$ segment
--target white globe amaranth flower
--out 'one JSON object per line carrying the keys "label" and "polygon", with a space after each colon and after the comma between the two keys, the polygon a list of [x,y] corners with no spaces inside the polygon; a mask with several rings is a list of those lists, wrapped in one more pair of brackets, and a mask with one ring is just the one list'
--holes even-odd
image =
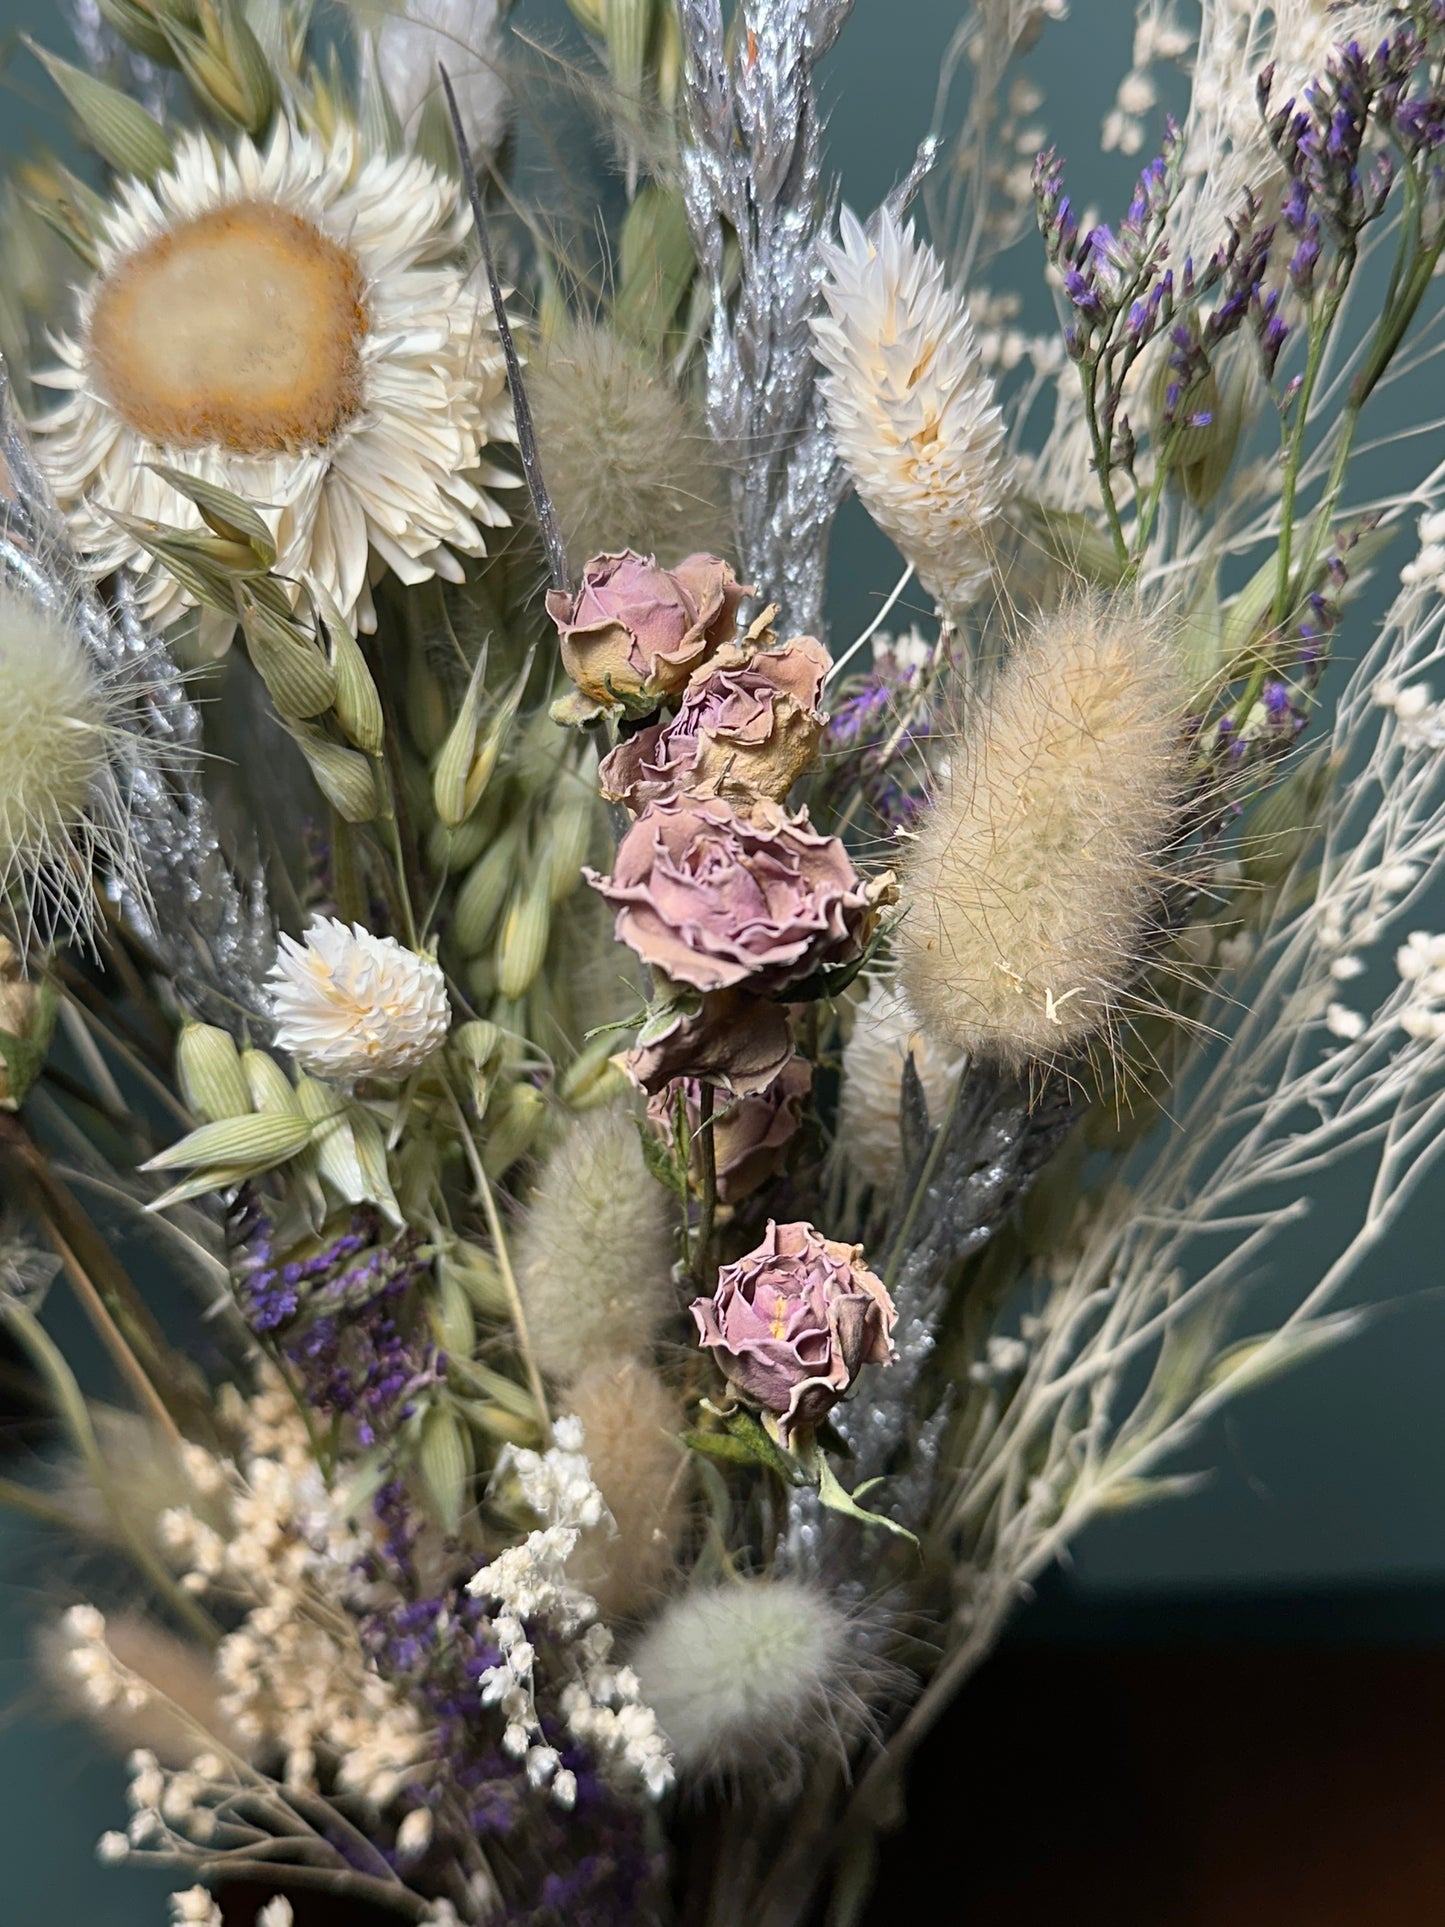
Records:
{"label": "white globe amaranth flower", "polygon": [[283,935],[275,964],[268,976],[278,1045],[319,1078],[346,1083],[365,1077],[399,1078],[411,1073],[435,1053],[446,1039],[451,1014],[442,971],[434,960],[406,948],[393,938],[376,936],[358,924],[349,927],[336,918],[314,918],[301,941]]}
{"label": "white globe amaranth flower", "polygon": [[0,585],[0,897],[8,899],[21,944],[88,934],[97,914],[94,882],[98,868],[120,877],[126,888],[144,896],[145,882],[131,842],[129,810],[115,754],[134,729],[133,690],[127,673],[102,666],[65,612],[48,608],[19,588]]}
{"label": "white globe amaranth flower", "polygon": [[489,490],[516,485],[514,477],[485,458],[490,444],[516,439],[495,323],[469,290],[459,251],[469,226],[456,183],[414,155],[369,153],[349,126],[325,141],[280,119],[264,150],[241,137],[228,150],[197,132],[178,139],[173,164],[152,182],[124,181],[97,238],[98,271],[80,298],[77,332],[55,338],[60,365],[35,376],[65,398],[34,424],[37,450],[86,564],[99,576],[129,566],[141,579],[143,616],[164,627],[189,606],[188,592],[116,519],[119,515],[199,531],[200,511],[154,470],[162,464],[231,491],[262,513],[277,543],[276,577],[297,593],[328,596],[348,622],[374,628],[370,583],[389,567],[408,585],[438,574],[461,581],[459,556],[485,553],[483,529],[510,521]]}
{"label": "white globe amaranth flower", "polygon": [[947,284],[941,260],[885,208],[871,235],[846,208],[840,216],[841,246],[821,250],[829,273],[821,289],[829,313],[814,320],[815,354],[827,371],[820,383],[838,450],[869,513],[915,568],[920,582],[949,610],[968,605],[992,573],[989,533],[1009,490],[1011,465],[1004,446],[1005,427],[965,303]]}
{"label": "white globe amaranth flower", "polygon": [[643,1700],[652,1708],[682,1770],[693,1775],[724,1775],[749,1768],[786,1777],[810,1746],[835,1744],[853,1726],[860,1712],[852,1631],[847,1617],[820,1588],[787,1576],[755,1579],[689,1591],[669,1601],[629,1655]]}
{"label": "white globe amaranth flower", "polygon": [[375,44],[381,75],[408,134],[412,136],[429,101],[442,99],[438,67],[444,63],[452,83],[468,142],[477,158],[496,151],[507,133],[510,101],[501,66],[500,0],[394,0],[381,17]]}

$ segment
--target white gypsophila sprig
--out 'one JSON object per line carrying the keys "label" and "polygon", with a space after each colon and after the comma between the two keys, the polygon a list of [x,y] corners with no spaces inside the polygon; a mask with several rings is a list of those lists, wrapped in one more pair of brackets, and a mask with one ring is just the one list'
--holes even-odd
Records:
{"label": "white gypsophila sprig", "polygon": [[682,189],[694,250],[711,298],[712,316],[707,345],[706,411],[710,434],[733,467],[732,500],[739,573],[777,597],[790,630],[821,635],[827,535],[844,487],[816,386],[809,326],[822,269],[815,246],[829,219],[830,199],[824,184],[813,66],[834,42],[847,17],[852,0],[747,0],[726,30],[721,0],[678,0],[688,121],[682,156]]}
{"label": "white gypsophila sprig", "polygon": [[[566,1566],[583,1533],[605,1523],[607,1507],[589,1471],[580,1421],[570,1416],[556,1420],[553,1444],[542,1452],[508,1447],[499,1464],[499,1475],[514,1474],[524,1502],[544,1523],[479,1570],[467,1587],[472,1594],[496,1602],[490,1629],[503,1658],[480,1679],[484,1702],[497,1707],[505,1721],[503,1751],[524,1762],[532,1785],[549,1788],[555,1803],[569,1809],[576,1799],[576,1779],[545,1739],[538,1709],[538,1690],[556,1690],[558,1707],[569,1730],[602,1762],[642,1785],[656,1799],[672,1782],[672,1765],[665,1740],[650,1708],[643,1704],[635,1673],[612,1662],[612,1633],[598,1621],[596,1602],[571,1579]],[[545,1629],[567,1657],[568,1676],[560,1682],[539,1680],[535,1647],[527,1636],[528,1625]]]}
{"label": "white gypsophila sprig", "polygon": [[[154,1683],[135,1672],[111,1651],[105,1617],[93,1606],[75,1606],[62,1622],[73,1671],[97,1705],[163,1703],[176,1725],[188,1727],[194,1740],[188,1765],[181,1768],[163,1766],[154,1752],[140,1748],[129,1755],[127,1799],[131,1814],[125,1830],[108,1830],[97,1843],[97,1856],[104,1865],[134,1864],[203,1873],[208,1878],[273,1882],[300,1868],[308,1881],[347,1899],[378,1904],[413,1920],[432,1920],[431,1903],[407,1889],[397,1873],[341,1811],[297,1786],[284,1786],[264,1775],[219,1741],[178,1702],[167,1702]],[[201,1910],[205,1889],[193,1888],[173,1898],[174,1919],[208,1921],[213,1917]],[[286,1927],[291,1916],[273,1904],[259,1916],[260,1927]]]}
{"label": "white gypsophila sprig", "polygon": [[827,373],[821,384],[838,450],[869,513],[914,567],[921,582],[947,610],[961,609],[991,576],[989,533],[1010,485],[1004,422],[982,362],[966,304],[947,284],[940,259],[885,207],[867,231],[846,208],[840,218],[841,245],[820,250],[829,272],[821,290],[829,312],[813,321],[816,351]]}
{"label": "white gypsophila sprig", "polygon": [[424,108],[433,100],[440,102],[439,64],[444,64],[453,85],[469,145],[478,159],[495,151],[507,134],[509,98],[501,67],[501,8],[496,0],[401,0],[386,10],[376,33],[375,53],[382,78],[409,134],[414,136]]}
{"label": "white gypsophila sprig", "polygon": [[1388,0],[1203,0],[1189,105],[1183,132],[1184,183],[1168,219],[1173,259],[1203,261],[1226,240],[1228,219],[1239,216],[1248,193],[1272,216],[1283,176],[1258,99],[1257,82],[1267,64],[1275,67],[1272,104],[1300,98],[1309,82],[1323,75],[1331,48],[1356,40],[1371,50],[1389,31],[1394,9]]}
{"label": "white gypsophila sprig", "polygon": [[1067,18],[1068,0],[969,0],[946,46],[940,66],[933,119],[934,140],[940,141],[958,76],[968,75],[968,97],[958,132],[949,139],[945,162],[934,169],[922,188],[929,228],[954,280],[974,294],[978,268],[985,258],[1019,241],[1034,225],[1030,165],[1045,136],[1035,119],[1044,99],[1032,76],[1008,71],[1017,56],[1033,44],[1044,24]]}
{"label": "white gypsophila sprig", "polygon": [[314,1791],[322,1764],[329,1761],[337,1785],[378,1810],[393,1798],[426,1756],[429,1736],[417,1708],[383,1679],[365,1653],[351,1609],[360,1599],[358,1571],[367,1547],[353,1516],[344,1479],[327,1486],[318,1468],[303,1419],[285,1382],[267,1368],[252,1398],[226,1397],[222,1409],[242,1443],[236,1459],[218,1459],[194,1446],[185,1449],[187,1470],[205,1506],[172,1507],[160,1517],[161,1541],[182,1570],[181,1586],[198,1597],[214,1591],[248,1608],[239,1624],[220,1641],[214,1658],[221,1712],[247,1743],[282,1753],[287,1786]]}
{"label": "white gypsophila sprig", "polygon": [[347,1083],[363,1077],[401,1078],[420,1066],[443,1044],[449,1027],[450,1009],[443,974],[434,960],[404,947],[392,937],[377,937],[358,924],[349,927],[336,918],[317,917],[308,926],[301,942],[284,935],[268,981],[278,1046],[319,1077]]}
{"label": "white gypsophila sprig", "polygon": [[[1445,1151],[1445,977],[1438,973],[1445,942],[1410,927],[1415,904],[1445,851],[1445,752],[1419,728],[1427,672],[1445,662],[1445,606],[1418,560],[1337,704],[1331,761],[1349,773],[1330,809],[1315,889],[1246,962],[1237,949],[1221,963],[1246,969],[1242,1018],[1235,983],[1220,990],[1202,1017],[1229,1039],[1177,1108],[1168,1142],[1135,1160],[1125,1211],[1105,1196],[1083,1212],[1069,1247],[1049,1268],[1047,1296],[1007,1355],[1011,1383],[985,1389],[972,1412],[945,1517],[960,1550],[954,1650],[904,1728],[903,1752],[988,1647],[1019,1592],[1099,1510],[1169,1486],[1155,1470],[1238,1392],[1357,1328],[1363,1314],[1337,1302]],[[1345,1161],[1369,1159],[1373,1171],[1363,1214],[1275,1328],[1233,1345],[1229,1328],[1245,1288],[1308,1208],[1305,1185]],[[1436,534],[1445,470],[1429,482],[1422,535]]]}
{"label": "white gypsophila sprig", "polygon": [[1113,104],[1103,121],[1101,143],[1103,150],[1135,155],[1143,148],[1147,117],[1158,104],[1158,92],[1153,71],[1158,64],[1178,61],[1194,47],[1194,35],[1180,24],[1174,0],[1139,0],[1130,67],[1120,84]]}

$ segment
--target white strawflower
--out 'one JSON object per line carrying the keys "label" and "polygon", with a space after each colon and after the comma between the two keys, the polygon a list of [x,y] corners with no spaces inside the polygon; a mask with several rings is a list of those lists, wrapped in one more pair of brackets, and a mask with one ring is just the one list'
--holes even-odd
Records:
{"label": "white strawflower", "polygon": [[488,444],[515,438],[496,330],[458,262],[469,221],[455,182],[415,156],[368,153],[345,125],[327,143],[281,120],[264,151],[241,137],[229,151],[199,133],[180,137],[172,166],[150,183],[125,181],[97,239],[98,272],[81,297],[77,333],[56,339],[61,365],[35,377],[67,397],[37,424],[37,449],[85,559],[99,576],[130,566],[141,576],[145,617],[167,625],[188,606],[186,590],[113,519],[118,515],[200,530],[200,512],[152,469],[159,462],[226,488],[257,508],[275,534],[279,580],[328,595],[345,617],[374,628],[369,582],[384,565],[410,585],[436,574],[461,580],[459,556],[485,553],[482,529],[509,521],[488,490],[514,480],[484,459]]}
{"label": "white strawflower", "polygon": [[127,888],[144,894],[144,882],[131,845],[128,810],[116,770],[115,751],[128,731],[132,699],[124,676],[100,665],[73,624],[19,589],[0,585],[0,896],[9,900],[21,943],[89,933],[95,917],[94,883],[98,867],[123,877]]}
{"label": "white strawflower", "polygon": [[[294,1913],[291,1903],[284,1895],[276,1895],[262,1907],[256,1918],[256,1927],[293,1927]],[[399,1830],[399,1835],[407,1830],[408,1823],[423,1818],[430,1821],[429,1810],[419,1809],[405,1817]]]}
{"label": "white strawflower", "polygon": [[322,917],[312,920],[301,943],[284,934],[269,977],[278,1046],[319,1077],[345,1083],[364,1077],[401,1078],[425,1062],[444,1042],[451,1017],[442,971],[434,960],[407,949],[391,937],[377,937],[361,926]]}
{"label": "white strawflower", "polygon": [[873,978],[856,1014],[853,1030],[844,1051],[838,1141],[848,1169],[855,1179],[887,1194],[901,1175],[902,1149],[900,1114],[904,1066],[910,1054],[923,1088],[931,1121],[937,1125],[946,1111],[963,1058],[940,1048],[920,1028],[897,985],[888,977]]}
{"label": "white strawflower", "polygon": [[781,1576],[698,1589],[672,1599],[644,1634],[629,1658],[644,1701],[652,1708],[682,1770],[695,1774],[726,1774],[747,1768],[787,1778],[810,1745],[834,1743],[855,1724],[861,1709],[856,1688],[857,1664],[849,1622],[825,1592],[800,1580]]}
{"label": "white strawflower", "polygon": [[430,99],[441,98],[438,65],[446,64],[469,143],[478,159],[496,149],[507,134],[508,95],[500,67],[501,41],[498,0],[403,0],[386,11],[376,37],[377,58],[387,89],[409,134],[415,134],[417,122]]}
{"label": "white strawflower", "polygon": [[869,513],[915,568],[921,583],[950,610],[966,605],[987,581],[991,567],[988,532],[1009,487],[1010,464],[1004,449],[1005,428],[964,301],[948,287],[939,257],[884,209],[872,238],[846,209],[842,212],[840,246],[823,250],[829,274],[822,291],[829,313],[814,320],[815,352],[828,372],[821,384],[838,450]]}

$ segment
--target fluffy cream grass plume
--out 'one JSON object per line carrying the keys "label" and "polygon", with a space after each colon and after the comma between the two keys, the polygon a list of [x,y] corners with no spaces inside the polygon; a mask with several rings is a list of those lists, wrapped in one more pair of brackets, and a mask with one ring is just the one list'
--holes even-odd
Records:
{"label": "fluffy cream grass plume", "polygon": [[653,1338],[672,1308],[673,1213],[669,1196],[645,1168],[638,1129],[627,1109],[620,1106],[588,1112],[571,1123],[545,1164],[516,1241],[515,1266],[531,1345],[541,1369],[561,1384],[570,1384],[595,1360],[645,1357]]}
{"label": "fluffy cream grass plume", "polygon": [[591,1473],[606,1503],[614,1529],[598,1528],[583,1536],[569,1564],[578,1584],[595,1598],[605,1618],[631,1615],[657,1598],[673,1566],[684,1517],[683,1453],[677,1440],[684,1420],[679,1400],[648,1365],[602,1360],[586,1368],[570,1388],[567,1407],[581,1421]]}
{"label": "fluffy cream grass plume", "polygon": [[731,537],[724,476],[704,426],[654,360],[599,323],[575,323],[548,344],[528,374],[528,389],[548,484],[569,553],[578,558],[631,548],[670,564],[700,550],[726,553]]}
{"label": "fluffy cream grass plume", "polygon": [[864,1713],[858,1693],[858,1656],[850,1620],[821,1588],[794,1577],[778,1576],[725,1583],[680,1594],[666,1605],[629,1655],[645,1702],[652,1707],[683,1772],[695,1777],[726,1777],[745,1771],[781,1781],[790,1779],[807,1753],[836,1745],[856,1729]]}
{"label": "fluffy cream grass plume", "polygon": [[508,125],[508,90],[502,72],[502,48],[499,0],[375,0],[374,4],[357,8],[364,25],[376,13],[376,50],[381,76],[411,138],[429,101],[441,104],[438,63],[444,63],[452,80],[469,145],[477,156],[493,153],[505,137]]}
{"label": "fluffy cream grass plume", "polygon": [[972,718],[902,867],[907,911],[898,933],[901,981],[922,1025],[938,1041],[1015,1070],[1074,1052],[1112,1024],[1137,974],[1160,879],[1160,863],[1176,831],[1186,766],[1181,680],[1166,626],[1133,603],[1082,600],[1048,617],[1020,641]]}
{"label": "fluffy cream grass plume", "polygon": [[965,303],[947,284],[939,258],[885,208],[871,236],[847,209],[841,215],[841,246],[824,249],[828,275],[821,289],[829,312],[814,321],[815,351],[827,372],[820,383],[838,450],[869,513],[914,567],[921,583],[948,609],[961,608],[974,598],[991,575],[990,530],[1008,491],[1011,465],[1004,448],[1005,429]]}
{"label": "fluffy cream grass plume", "polygon": [[64,612],[46,608],[18,588],[0,585],[0,898],[8,899],[21,944],[88,934],[95,920],[97,871],[123,875],[127,887],[145,896],[145,882],[131,844],[128,803],[117,774],[116,748],[133,728],[133,692],[124,674],[102,668]]}

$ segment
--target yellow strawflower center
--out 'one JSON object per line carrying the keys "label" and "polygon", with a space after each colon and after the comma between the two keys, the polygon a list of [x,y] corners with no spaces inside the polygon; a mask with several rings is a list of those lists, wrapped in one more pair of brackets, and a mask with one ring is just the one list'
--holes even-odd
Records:
{"label": "yellow strawflower center", "polygon": [[90,327],[91,354],[111,403],[139,433],[163,445],[219,444],[242,455],[291,452],[327,444],[355,413],[360,401],[360,343],[366,331],[362,273],[354,256],[307,221],[270,203],[240,203],[210,211],[160,236],[124,259],[100,284]]}

